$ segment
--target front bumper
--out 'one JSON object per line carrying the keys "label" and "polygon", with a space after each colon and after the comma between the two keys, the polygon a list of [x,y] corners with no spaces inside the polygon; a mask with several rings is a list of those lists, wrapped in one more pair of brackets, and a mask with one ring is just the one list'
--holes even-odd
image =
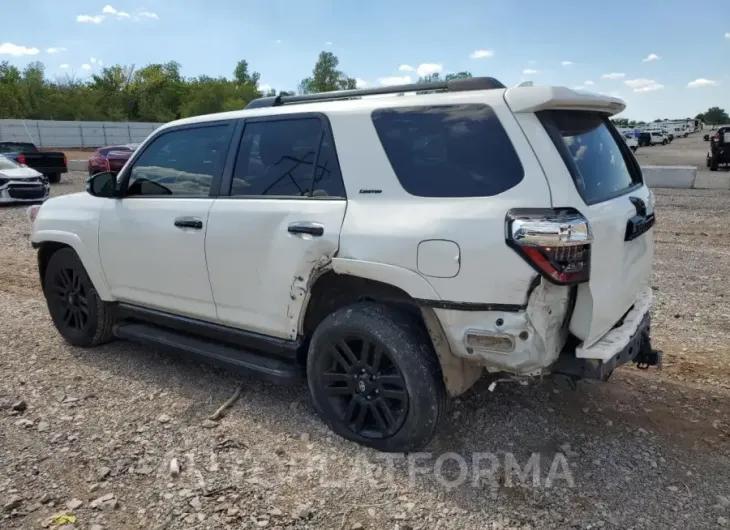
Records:
{"label": "front bumper", "polygon": [[46,200],[50,194],[50,185],[43,183],[35,183],[31,184],[20,181],[11,181],[0,188],[0,204],[13,203],[41,202]]}

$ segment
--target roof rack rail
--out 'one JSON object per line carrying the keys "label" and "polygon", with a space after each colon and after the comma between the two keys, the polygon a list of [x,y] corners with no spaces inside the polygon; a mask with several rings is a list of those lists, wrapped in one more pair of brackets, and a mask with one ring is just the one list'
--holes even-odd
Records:
{"label": "roof rack rail", "polygon": [[475,77],[473,78],[463,78],[440,82],[420,83],[361,89],[344,90],[301,95],[264,97],[253,100],[246,105],[246,109],[273,107],[293,104],[359,98],[365,96],[395,94],[410,92],[423,92],[444,91],[453,92],[498,89],[506,88],[506,86],[496,79],[491,77]]}

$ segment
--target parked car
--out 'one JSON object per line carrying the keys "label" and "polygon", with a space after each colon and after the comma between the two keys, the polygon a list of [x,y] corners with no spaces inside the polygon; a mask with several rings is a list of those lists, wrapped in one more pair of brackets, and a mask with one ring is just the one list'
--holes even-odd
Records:
{"label": "parked car", "polygon": [[666,145],[670,142],[663,131],[659,129],[650,129],[643,132],[650,134],[649,143],[651,146],[660,144],[662,145]]}
{"label": "parked car", "polygon": [[719,165],[723,165],[730,164],[730,125],[725,125],[718,128],[717,132],[712,136],[706,162],[707,167],[712,171],[717,171]]}
{"label": "parked car", "polygon": [[89,179],[86,193],[56,197],[31,210],[31,242],[38,252],[39,272],[50,315],[61,336],[72,345],[91,348],[117,337],[166,348],[287,384],[306,376],[315,409],[336,434],[379,450],[402,452],[420,449],[432,438],[445,411],[447,397],[462,394],[487,371],[494,377],[523,381],[554,373],[605,381],[618,366],[634,361],[644,368],[661,361],[650,340],[653,194],[643,182],[640,166],[608,118],[626,108],[622,100],[558,87],[507,87],[491,77],[431,83],[257,99],[240,111],[189,118],[167,124],[150,134],[120,173],[98,173]]}
{"label": "parked car", "polygon": [[0,203],[32,202],[43,201],[48,198],[50,191],[50,186],[47,178],[37,171],[31,168],[22,166],[14,160],[3,155],[0,155]]}
{"label": "parked car", "polygon": [[638,139],[632,134],[626,134],[623,136],[626,144],[631,150],[632,152],[636,152],[638,148],[639,144]]}
{"label": "parked car", "polygon": [[62,152],[40,151],[33,143],[25,142],[7,142],[0,142],[0,154],[12,159],[18,163],[32,168],[43,174],[52,183],[56,183],[60,182],[61,174],[68,172],[66,155]]}
{"label": "parked car", "polygon": [[652,138],[650,134],[646,132],[641,132],[638,137],[638,146],[641,147],[645,147],[650,146],[653,144],[651,142]]}
{"label": "parked car", "polygon": [[88,164],[88,172],[89,176],[98,173],[106,171],[117,172],[121,169],[140,144],[124,144],[122,145],[108,146],[102,147],[96,150],[89,159]]}

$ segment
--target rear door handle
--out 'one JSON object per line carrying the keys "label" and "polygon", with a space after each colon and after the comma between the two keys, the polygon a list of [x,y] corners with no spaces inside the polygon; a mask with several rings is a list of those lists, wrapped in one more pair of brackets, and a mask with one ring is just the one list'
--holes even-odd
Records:
{"label": "rear door handle", "polygon": [[324,233],[324,227],[322,224],[311,222],[297,222],[291,223],[288,227],[288,232],[294,234],[308,234],[314,236],[322,236]]}
{"label": "rear door handle", "polygon": [[203,228],[203,223],[201,219],[196,217],[179,217],[174,220],[174,225],[179,228],[189,228],[199,230]]}

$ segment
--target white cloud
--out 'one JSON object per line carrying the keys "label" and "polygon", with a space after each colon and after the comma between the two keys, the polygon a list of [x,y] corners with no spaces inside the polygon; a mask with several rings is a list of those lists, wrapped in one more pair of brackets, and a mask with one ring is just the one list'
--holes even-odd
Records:
{"label": "white cloud", "polygon": [[116,17],[121,19],[124,18],[130,18],[130,14],[126,12],[122,11],[119,11],[110,5],[106,5],[103,9],[102,11],[104,14],[116,16]]}
{"label": "white cloud", "polygon": [[60,53],[68,51],[67,48],[63,47],[51,47],[46,50],[47,53],[52,54]]}
{"label": "white cloud", "polygon": [[105,20],[110,17],[116,18],[118,20],[131,20],[138,21],[154,19],[159,19],[159,16],[154,12],[142,10],[137,12],[133,15],[127,12],[118,10],[112,6],[107,4],[102,10],[102,14],[96,15],[89,15],[83,14],[76,17],[77,22],[82,23],[100,24]]}
{"label": "white cloud", "polygon": [[93,57],[90,58],[90,63],[93,64],[95,64],[97,61],[97,59]]}
{"label": "white cloud", "polygon": [[635,79],[624,81],[624,84],[630,88],[632,88],[634,92],[648,92],[658,90],[664,88],[664,86],[655,82],[657,81],[646,79]]}
{"label": "white cloud", "polygon": [[332,42],[330,41],[328,41],[326,42],[325,43],[326,46],[331,46],[332,44]]}
{"label": "white cloud", "polygon": [[591,80],[586,80],[584,83],[584,85],[594,85],[595,83]]}
{"label": "white cloud", "polygon": [[570,61],[562,61],[561,64],[563,66],[569,66],[574,64],[574,62]]}
{"label": "white cloud", "polygon": [[581,85],[577,85],[579,86],[574,86],[573,89],[576,90],[584,90],[585,88],[585,86]]}
{"label": "white cloud", "polygon": [[281,44],[282,42],[282,40],[281,39],[278,39],[274,42],[277,44]]}
{"label": "white cloud", "polygon": [[642,62],[649,62],[659,60],[660,58],[659,56],[653,53],[650,53],[647,57],[642,60]]}
{"label": "white cloud", "polygon": [[262,84],[258,84],[258,90],[263,93],[267,93],[268,92],[272,89],[271,85],[264,83]]}
{"label": "white cloud", "polygon": [[64,69],[68,69],[69,67],[69,65],[67,64],[61,64],[59,68]]}
{"label": "white cloud", "polygon": [[688,87],[693,88],[695,88],[705,86],[713,86],[718,85],[718,82],[716,81],[703,78],[699,78],[695,80],[688,83]]}
{"label": "white cloud", "polygon": [[726,39],[730,39],[730,32],[726,33],[725,32],[725,37]]}
{"label": "white cloud", "polygon": [[356,78],[356,87],[359,88],[363,88],[367,86],[368,85],[367,81],[364,80],[360,78]]}
{"label": "white cloud", "polygon": [[603,74],[601,77],[604,79],[619,79],[624,77],[627,75],[624,73],[610,73],[606,74]]}
{"label": "white cloud", "polygon": [[522,73],[528,75],[535,74],[539,73],[539,70],[533,69],[524,69]]}
{"label": "white cloud", "polygon": [[416,71],[414,70],[416,69],[411,66],[406,64],[402,64],[399,68],[399,71],[404,72],[411,72]]}
{"label": "white cloud", "polygon": [[92,16],[84,14],[76,16],[76,21],[79,23],[85,23],[100,24],[106,17],[102,15],[96,15]]}
{"label": "white cloud", "polygon": [[534,60],[528,60],[527,62],[532,65],[536,64],[536,61]]}
{"label": "white cloud", "polygon": [[35,47],[28,47],[7,42],[0,44],[0,55],[23,56],[37,55],[41,51]]}
{"label": "white cloud", "polygon": [[81,65],[81,69],[88,71],[92,70],[92,66],[89,64],[85,63]]}
{"label": "white cloud", "polygon": [[494,54],[493,50],[485,49],[480,49],[473,51],[470,56],[472,59],[476,59],[487,58],[492,57]]}
{"label": "white cloud", "polygon": [[442,72],[444,67],[440,64],[432,63],[421,63],[416,70],[419,76],[426,76]]}
{"label": "white cloud", "polygon": [[412,83],[412,77],[407,75],[405,76],[393,76],[381,78],[378,79],[381,85],[387,86],[394,85],[400,85]]}

